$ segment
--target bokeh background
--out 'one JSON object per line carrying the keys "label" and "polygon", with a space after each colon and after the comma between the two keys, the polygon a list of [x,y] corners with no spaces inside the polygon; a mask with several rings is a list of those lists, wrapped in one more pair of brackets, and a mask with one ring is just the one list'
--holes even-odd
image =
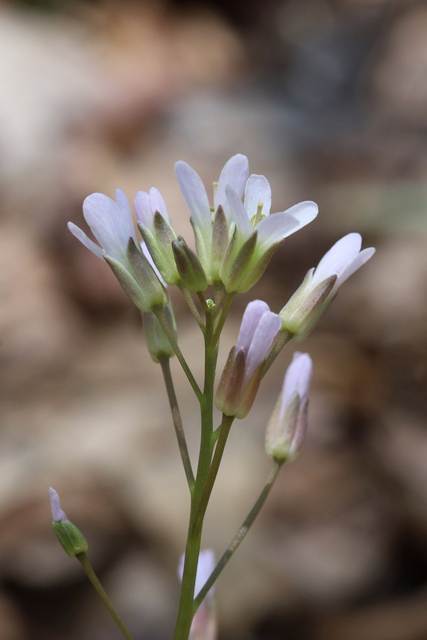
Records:
{"label": "bokeh background", "polygon": [[[188,215],[173,174],[174,161],[184,159],[197,169],[207,184],[216,179],[224,162],[237,151],[249,155],[252,172],[267,174],[273,186],[273,210],[282,210],[301,200],[317,200],[321,215],[279,249],[260,285],[234,304],[222,345],[221,363],[236,338],[242,312],[249,299],[262,297],[278,312],[306,272],[338,238],[350,231],[362,232],[365,246],[376,245],[376,256],[345,285],[315,332],[298,348],[311,352],[315,367],[307,442],[298,461],[283,470],[261,517],[217,584],[218,610],[222,640],[425,640],[427,636],[427,332],[427,3],[404,0],[179,0],[3,1],[0,5],[0,401],[0,638],[4,640],[113,640],[120,637],[82,573],[81,566],[64,555],[52,533],[47,490],[52,484],[60,493],[65,511],[87,535],[92,562],[137,640],[171,639],[178,594],[177,562],[184,545],[188,499],[160,372],[148,357],[138,315],[106,266],[87,251],[66,231],[66,220],[83,223],[81,204],[86,194],[122,188],[129,197],[154,185],[163,193],[177,230],[192,239]],[[294,348],[291,344],[271,369],[249,418],[235,423],[207,521],[204,543],[221,554],[262,487],[270,467],[263,450],[264,430]],[[202,375],[195,324],[178,296],[174,300],[182,348],[198,376]],[[189,386],[173,361],[180,403],[193,454],[198,448],[198,415]]]}

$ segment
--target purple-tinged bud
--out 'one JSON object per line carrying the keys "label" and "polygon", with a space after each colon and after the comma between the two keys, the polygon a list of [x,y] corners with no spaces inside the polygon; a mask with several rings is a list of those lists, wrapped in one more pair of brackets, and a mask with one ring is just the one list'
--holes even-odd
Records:
{"label": "purple-tinged bud", "polygon": [[243,418],[248,414],[253,403],[261,381],[264,362],[268,352],[280,328],[281,323],[278,315],[270,311],[268,306],[264,301],[256,300],[249,303],[244,313],[237,343],[231,350],[218,387],[215,400],[217,408],[226,415],[238,418]]}
{"label": "purple-tinged bud", "polygon": [[289,331],[297,341],[304,339],[314,327],[317,322],[327,309],[334,299],[340,286],[344,282],[376,253],[374,248],[370,248],[360,251],[362,239],[359,233],[350,233],[342,238],[323,256],[316,269],[310,269],[301,285],[280,312],[283,329]]}
{"label": "purple-tinged bud", "polygon": [[70,521],[62,510],[60,504],[60,500],[56,491],[50,487],[49,492],[53,521],[52,523],[54,531],[64,551],[71,557],[84,553],[88,550],[88,543],[78,528]]}
{"label": "purple-tinged bud", "polygon": [[312,360],[308,354],[296,352],[291,363],[286,372],[281,392],[267,428],[266,437],[266,451],[267,455],[279,461],[293,460],[298,454],[304,441],[307,429],[308,394],[312,372]]}
{"label": "purple-tinged bud", "polygon": [[49,495],[51,507],[52,515],[52,521],[57,522],[68,519],[66,515],[62,509],[61,509],[59,496],[57,492],[51,487],[49,489]]}
{"label": "purple-tinged bud", "polygon": [[[214,586],[211,587],[205,598],[194,615],[189,636],[189,640],[216,640],[217,636],[217,623],[214,602]],[[198,562],[194,595],[197,596],[210,576],[214,569],[216,564],[215,554],[212,549],[205,549],[200,552]],[[185,554],[182,554],[178,566],[178,576],[181,581],[184,567]]]}

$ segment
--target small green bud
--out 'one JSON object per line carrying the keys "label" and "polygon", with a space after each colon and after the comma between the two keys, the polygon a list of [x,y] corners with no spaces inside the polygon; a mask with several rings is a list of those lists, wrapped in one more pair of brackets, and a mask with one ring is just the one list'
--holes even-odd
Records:
{"label": "small green bud", "polygon": [[82,533],[80,531],[70,520],[62,520],[60,521],[53,521],[52,525],[55,533],[63,549],[71,558],[81,553],[85,553],[88,549],[88,544]]}
{"label": "small green bud", "polygon": [[[163,358],[172,358],[175,354],[170,342],[154,313],[150,312],[144,312],[142,315],[146,343],[153,361],[157,363]],[[174,314],[170,301],[168,305],[164,309],[167,318],[173,330],[175,337],[177,337],[177,332]]]}

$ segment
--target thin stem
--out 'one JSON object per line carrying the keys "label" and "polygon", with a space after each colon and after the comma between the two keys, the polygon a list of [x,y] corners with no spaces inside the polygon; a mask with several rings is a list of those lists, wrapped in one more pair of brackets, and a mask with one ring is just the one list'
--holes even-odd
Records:
{"label": "thin stem", "polygon": [[189,290],[184,287],[181,287],[181,291],[193,316],[196,320],[202,332],[205,333],[205,325],[202,319],[196,306]]}
{"label": "thin stem", "polygon": [[207,305],[206,300],[202,292],[197,292],[196,296],[197,295],[199,299],[205,314],[206,315],[209,313],[211,313]]}
{"label": "thin stem", "polygon": [[203,395],[187,363],[178,345],[173,331],[168,321],[165,313],[163,307],[158,306],[153,308],[153,312],[155,315],[169,340],[172,347],[194,391],[200,403],[202,399]]}
{"label": "thin stem", "polygon": [[128,630],[107,595],[95,573],[85,553],[76,554],[76,557],[80,562],[88,577],[98,594],[104,604],[113,618],[126,640],[133,640],[133,637]]}
{"label": "thin stem", "polygon": [[177,400],[170,368],[170,359],[165,357],[159,360],[161,366],[167,392],[172,415],[173,422],[177,438],[179,448],[190,492],[193,491],[195,482],[183,427]]}
{"label": "thin stem", "polygon": [[246,518],[237,532],[229,546],[221,558],[214,570],[197,596],[194,600],[194,614],[203,601],[209,591],[225,567],[232,556],[240,545],[251,527],[267,498],[282,465],[282,461],[275,460],[274,464],[267,481],[260,495]]}
{"label": "thin stem", "polygon": [[219,315],[216,317],[216,321],[213,338],[212,339],[212,344],[216,345],[218,341],[230,308],[232,302],[235,295],[235,293],[228,293],[225,295],[225,299]]}
{"label": "thin stem", "polygon": [[263,371],[263,378],[267,372],[283,348],[292,338],[292,334],[286,330],[281,330],[279,335],[271,351],[266,360]]}
{"label": "thin stem", "polygon": [[195,521],[203,521],[203,519],[209,500],[217,475],[231,426],[234,420],[234,416],[227,416],[223,414],[223,419],[221,424],[214,454],[207,478],[202,492],[195,516]]}

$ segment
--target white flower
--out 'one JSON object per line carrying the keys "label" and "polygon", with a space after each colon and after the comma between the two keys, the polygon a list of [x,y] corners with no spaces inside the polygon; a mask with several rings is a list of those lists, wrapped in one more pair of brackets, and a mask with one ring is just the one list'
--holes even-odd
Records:
{"label": "white flower", "polygon": [[283,328],[291,332],[297,340],[303,339],[311,330],[319,318],[326,310],[334,298],[340,286],[356,271],[366,262],[370,259],[375,252],[375,248],[368,248],[361,251],[362,237],[357,233],[351,233],[338,240],[323,257],[316,268],[310,269],[301,285],[280,313]]}

